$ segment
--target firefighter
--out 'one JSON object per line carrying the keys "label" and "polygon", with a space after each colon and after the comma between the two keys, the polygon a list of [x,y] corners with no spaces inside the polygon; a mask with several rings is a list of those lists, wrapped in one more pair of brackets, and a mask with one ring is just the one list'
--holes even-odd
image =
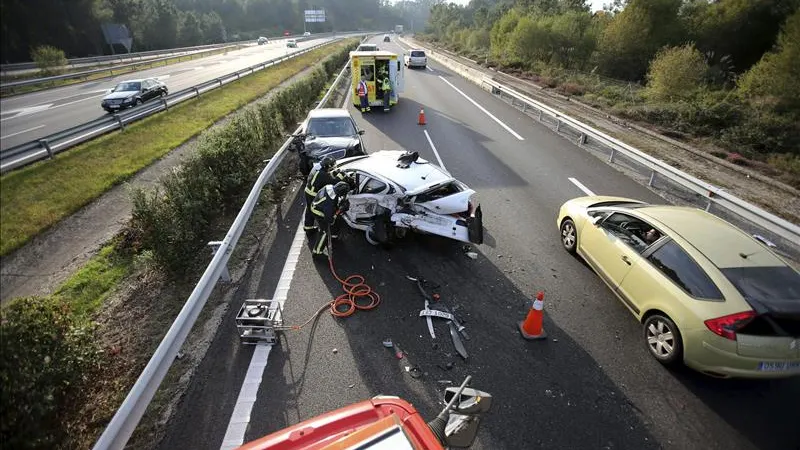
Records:
{"label": "firefighter", "polygon": [[370,111],[370,108],[368,100],[368,88],[364,77],[362,77],[358,85],[357,90],[357,95],[359,96],[360,102],[361,111],[362,113]]}
{"label": "firefighter", "polygon": [[341,181],[333,185],[327,185],[318,192],[312,204],[311,209],[316,218],[319,229],[317,235],[317,239],[312,250],[312,256],[317,257],[324,257],[329,232],[332,239],[337,237],[338,231],[337,219],[339,215],[347,210],[349,206],[346,196],[350,189],[348,183]]}
{"label": "firefighter", "polygon": [[311,210],[311,205],[318,192],[327,185],[334,184],[339,181],[347,181],[346,176],[340,171],[334,169],[335,159],[330,156],[326,156],[319,162],[314,165],[306,180],[305,193],[306,208],[304,222],[304,230],[308,235],[318,230],[315,224],[315,217]]}

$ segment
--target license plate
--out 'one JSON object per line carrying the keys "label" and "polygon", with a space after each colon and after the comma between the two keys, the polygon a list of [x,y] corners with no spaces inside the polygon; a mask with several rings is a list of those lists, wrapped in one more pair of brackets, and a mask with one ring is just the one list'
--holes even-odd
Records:
{"label": "license plate", "polygon": [[119,105],[109,105],[110,108],[113,109],[119,108]]}
{"label": "license plate", "polygon": [[759,362],[758,370],[762,371],[775,372],[789,372],[800,371],[800,362]]}

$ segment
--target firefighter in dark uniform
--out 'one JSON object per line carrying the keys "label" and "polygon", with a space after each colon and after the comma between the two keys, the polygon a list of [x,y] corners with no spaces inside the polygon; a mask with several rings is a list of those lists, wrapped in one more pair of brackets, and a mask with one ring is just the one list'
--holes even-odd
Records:
{"label": "firefighter in dark uniform", "polygon": [[312,203],[310,208],[316,219],[319,230],[317,234],[317,239],[312,250],[313,257],[324,257],[328,236],[329,232],[334,239],[338,232],[337,217],[348,209],[349,204],[346,198],[347,194],[350,190],[350,186],[347,182],[341,181],[333,185],[327,185],[320,189]]}
{"label": "firefighter in dark uniform", "polygon": [[309,234],[318,230],[315,224],[315,216],[311,210],[311,205],[318,192],[325,186],[330,184],[332,185],[340,181],[346,181],[345,174],[340,171],[334,169],[335,159],[327,155],[318,163],[314,165],[306,180],[305,193],[306,208],[304,222],[304,231]]}

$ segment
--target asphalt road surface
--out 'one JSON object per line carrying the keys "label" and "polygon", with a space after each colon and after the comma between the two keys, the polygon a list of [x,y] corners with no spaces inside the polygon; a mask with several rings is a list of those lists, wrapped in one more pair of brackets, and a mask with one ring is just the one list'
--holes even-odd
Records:
{"label": "asphalt road surface", "polygon": [[285,41],[277,40],[261,46],[255,45],[232,52],[149,69],[109,78],[11,97],[0,100],[0,149],[5,149],[49,135],[107,115],[100,105],[101,98],[119,82],[132,79],[155,77],[165,82],[172,93],[250,66],[333,39],[325,38],[300,42],[297,49],[285,47]]}
{"label": "asphalt road surface", "polygon": [[[800,442],[797,418],[800,401],[800,379],[760,382],[712,379],[688,370],[669,371],[650,357],[641,339],[641,326],[587,266],[561,249],[555,219],[560,204],[587,191],[659,202],[657,195],[475,86],[431,62],[429,70],[407,71],[405,92],[392,112],[362,115],[350,108],[365,133],[367,150],[414,149],[431,162],[440,159],[449,171],[479,193],[488,234],[485,245],[473,247],[479,255],[475,261],[467,257],[461,244],[434,237],[412,236],[389,251],[371,246],[355,231],[344,232],[333,252],[339,274],[362,274],[383,299],[377,309],[337,320],[325,311],[318,321],[299,331],[287,332],[270,354],[244,436],[246,442],[325,412],[380,394],[398,395],[410,401],[429,419],[441,408],[441,393],[448,381],[455,385],[471,374],[474,387],[493,393],[495,404],[481,426],[475,449],[797,449]],[[254,348],[239,344],[233,323],[238,304],[234,304],[171,424],[161,448],[221,448]],[[282,212],[273,245],[255,259],[236,298],[272,298],[300,219],[303,199],[297,195]],[[325,264],[312,261],[307,243],[303,243],[284,309],[288,324],[302,323],[320,306],[342,292]],[[467,320],[469,362],[456,357],[445,323],[436,324],[436,340],[429,337],[425,321],[417,316],[424,302],[406,275],[422,276],[439,285],[440,300]],[[516,330],[534,294],[544,290],[546,341],[523,341]],[[408,354],[399,361],[380,342],[389,337]],[[405,369],[414,364],[425,373],[416,380]],[[419,108],[426,110],[427,127],[416,125]]]}

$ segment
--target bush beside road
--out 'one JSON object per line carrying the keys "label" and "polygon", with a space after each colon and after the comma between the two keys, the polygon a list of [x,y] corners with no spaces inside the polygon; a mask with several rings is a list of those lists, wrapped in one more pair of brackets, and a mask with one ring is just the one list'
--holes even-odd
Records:
{"label": "bush beside road", "polygon": [[711,4],[696,2],[683,8],[677,0],[629,1],[623,10],[591,13],[579,6],[550,7],[543,5],[526,7],[523,1],[508,11],[495,7],[483,12],[472,7],[434,6],[425,39],[499,70],[532,80],[539,85],[578,98],[618,116],[650,125],[703,149],[715,158],[750,168],[796,188],[800,187],[800,97],[795,80],[798,75],[795,62],[800,40],[800,13],[795,2],[779,1],[780,7],[772,8],[757,2],[722,1]]}

